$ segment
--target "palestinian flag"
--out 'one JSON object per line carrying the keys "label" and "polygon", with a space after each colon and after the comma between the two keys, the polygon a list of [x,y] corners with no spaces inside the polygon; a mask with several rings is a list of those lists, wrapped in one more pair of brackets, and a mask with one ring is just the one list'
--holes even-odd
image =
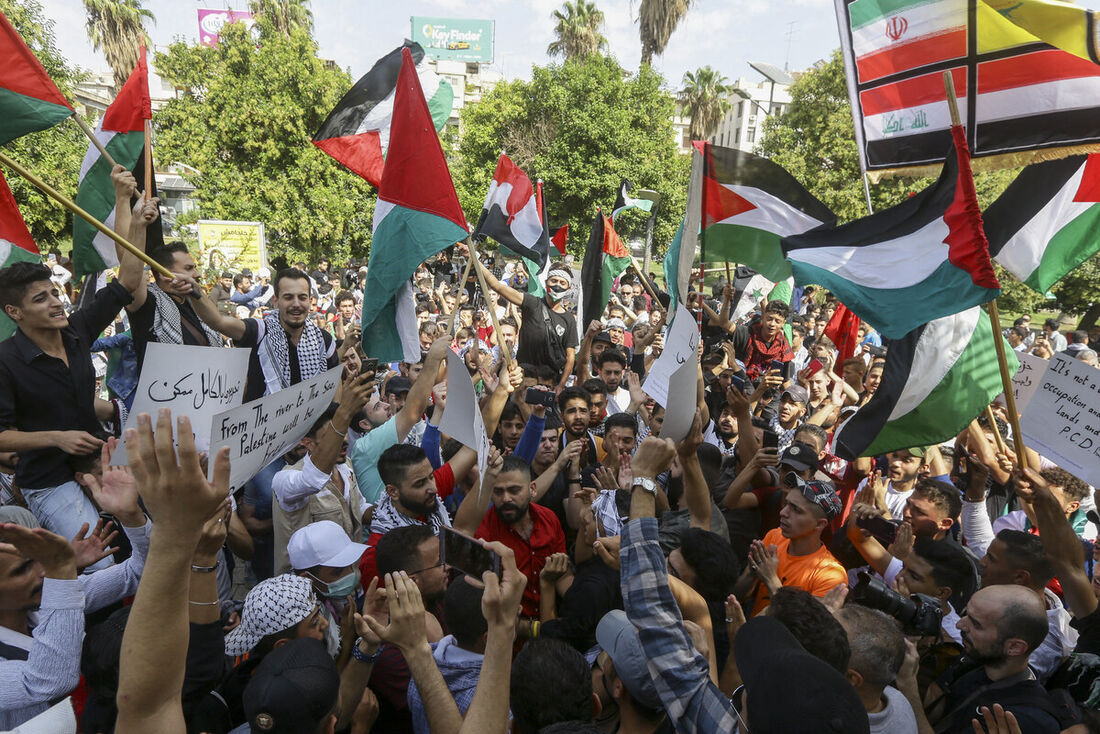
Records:
{"label": "palestinian flag", "polygon": [[776,283],[792,275],[790,266],[784,259],[780,243],[782,237],[798,234],[822,225],[835,223],[835,215],[800,184],[786,170],[769,160],[740,150],[697,143],[704,155],[704,178],[702,196],[703,217],[701,246],[708,262],[735,262],[745,264]]}
{"label": "palestinian flag", "polygon": [[589,240],[582,265],[581,278],[581,286],[584,296],[582,316],[586,328],[591,321],[600,319],[608,302],[614,281],[631,263],[630,253],[612,226],[610,219],[599,210],[593,221]]}
{"label": "palestinian flag", "polygon": [[[6,267],[17,262],[41,263],[41,258],[38,248],[32,238],[5,178],[0,173],[0,267]],[[0,310],[0,340],[6,339],[14,333],[15,324]]]}
{"label": "palestinian flag", "polygon": [[[137,65],[97,125],[95,134],[116,162],[132,171],[137,179],[139,192],[144,190],[144,158],[145,122],[152,117],[148,81],[148,68],[143,47]],[[114,229],[115,207],[115,191],[110,177],[111,165],[90,142],[80,172],[76,203],[110,228]],[[115,243],[81,218],[74,216],[72,257],[76,278],[118,266]],[[152,226],[147,233],[146,252],[163,243],[163,234],[160,226]],[[128,233],[120,232],[121,236],[128,237]]]}
{"label": "palestinian flag", "polygon": [[685,302],[690,288],[691,272],[698,245],[702,214],[704,163],[702,150],[697,144],[692,152],[692,161],[690,173],[685,216],[663,260],[663,267],[666,285],[670,298],[668,307],[670,314],[676,312],[676,302]]}
{"label": "palestinian flag", "polygon": [[985,4],[997,11],[1013,24],[1050,45],[1084,59],[1100,64],[1100,27],[1097,13],[1070,2],[1058,0],[982,0]]}
{"label": "palestinian flag", "polygon": [[536,265],[534,272],[541,271],[548,261],[549,235],[544,224],[539,200],[528,176],[505,155],[501,153],[474,235],[475,239],[491,238],[507,249]]}
{"label": "palestinian flag", "polygon": [[[1000,393],[1002,388],[989,316],[977,305],[962,312],[934,320],[918,327],[900,339],[891,341],[880,385],[869,402],[836,432],[836,455],[849,460],[862,456],[877,456],[893,450],[936,444],[954,437]],[[1019,362],[1012,349],[1006,346],[1009,374],[1015,373]]]}
{"label": "palestinian flag", "polygon": [[420,351],[411,278],[420,263],[466,237],[468,230],[420,82],[411,49],[406,48],[401,51],[402,62],[393,99],[392,130],[387,158],[394,164],[386,167],[379,187],[374,219],[373,235],[362,309],[362,339],[366,353],[383,361],[420,361]]}
{"label": "palestinian flag", "polygon": [[569,230],[569,225],[566,224],[556,229],[550,239],[551,243],[555,246],[563,257],[565,257],[567,241]]}
{"label": "palestinian flag", "polygon": [[612,223],[614,223],[621,212],[627,209],[636,209],[650,213],[655,202],[651,199],[647,198],[633,198],[629,196],[629,192],[632,188],[631,182],[623,178],[618,190],[611,217]]}
{"label": "palestinian flag", "polygon": [[406,41],[404,45],[384,56],[342,97],[313,138],[313,144],[343,165],[375,186],[381,186],[384,163],[391,140],[391,127],[395,103],[395,86],[402,68],[403,52],[409,50],[430,112],[430,121],[436,131],[440,131],[450,117],[455,93],[448,82],[430,69],[422,47],[415,42]]}
{"label": "palestinian flag", "polygon": [[928,188],[893,207],[839,227],[819,229],[783,240],[782,248],[791,263],[796,282],[820,284],[836,295],[844,304],[888,338],[896,340],[926,322],[984,303],[998,296],[1000,287],[993,271],[970,170],[966,144],[961,126],[952,128],[956,149],[948,154],[939,179]]}
{"label": "palestinian flag", "polygon": [[836,346],[838,353],[836,362],[833,366],[834,374],[843,375],[842,365],[844,361],[853,357],[859,346],[858,330],[861,324],[861,319],[841,302],[824,329],[823,334]]}
{"label": "palestinian flag", "polygon": [[0,56],[3,60],[3,67],[0,71],[0,146],[29,133],[49,128],[60,123],[75,112],[41,65],[39,61],[4,15],[0,12]]}
{"label": "palestinian flag", "polygon": [[1046,293],[1052,285],[1100,249],[1100,153],[1034,164],[1024,169],[1016,179],[986,211],[984,216],[992,257],[1026,285],[1041,293]]}

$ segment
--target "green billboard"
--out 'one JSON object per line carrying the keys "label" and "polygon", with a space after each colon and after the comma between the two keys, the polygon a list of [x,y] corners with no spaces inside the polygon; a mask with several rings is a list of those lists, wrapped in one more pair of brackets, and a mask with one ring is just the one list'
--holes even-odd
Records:
{"label": "green billboard", "polygon": [[491,20],[479,20],[413,16],[411,20],[411,38],[422,46],[429,57],[437,59],[492,64],[495,23]]}

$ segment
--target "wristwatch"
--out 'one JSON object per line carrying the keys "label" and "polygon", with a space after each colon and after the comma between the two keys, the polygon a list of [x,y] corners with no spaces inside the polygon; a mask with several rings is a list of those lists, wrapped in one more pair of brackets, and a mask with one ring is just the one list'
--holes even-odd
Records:
{"label": "wristwatch", "polygon": [[646,477],[636,477],[633,478],[633,487],[640,487],[652,495],[656,496],[657,490],[657,484],[652,478]]}
{"label": "wristwatch", "polygon": [[352,648],[352,657],[359,662],[366,664],[373,664],[380,656],[382,652],[382,645],[372,654],[367,654],[360,649],[360,642],[363,641],[362,637],[358,637],[355,642]]}

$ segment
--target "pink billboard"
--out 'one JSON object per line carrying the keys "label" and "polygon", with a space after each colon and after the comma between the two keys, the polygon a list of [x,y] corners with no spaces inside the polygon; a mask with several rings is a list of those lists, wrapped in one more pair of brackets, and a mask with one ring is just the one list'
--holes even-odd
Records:
{"label": "pink billboard", "polygon": [[250,28],[254,23],[251,12],[219,9],[198,9],[199,35],[199,43],[204,46],[217,46],[221,29],[225,24],[240,21]]}

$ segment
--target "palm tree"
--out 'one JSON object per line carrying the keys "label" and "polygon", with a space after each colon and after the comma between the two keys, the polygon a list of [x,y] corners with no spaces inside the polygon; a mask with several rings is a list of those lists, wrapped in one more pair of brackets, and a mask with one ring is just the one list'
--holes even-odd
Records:
{"label": "palm tree", "polygon": [[292,28],[301,28],[311,34],[313,26],[313,17],[309,5],[309,0],[249,0],[249,7],[253,15],[266,17],[270,22],[274,31],[289,36]]}
{"label": "palm tree", "polygon": [[86,27],[94,49],[103,52],[113,72],[116,89],[121,88],[138,62],[139,46],[150,44],[143,23],[147,19],[155,24],[155,15],[143,7],[141,0],[82,0],[87,14]]}
{"label": "palm tree", "polygon": [[604,13],[597,8],[594,2],[583,0],[566,1],[563,6],[563,10],[555,10],[551,17],[556,21],[555,30],[557,40],[548,46],[547,52],[551,57],[561,55],[567,60],[575,58],[583,58],[607,49],[607,40],[600,32],[605,20]]}
{"label": "palm tree", "polygon": [[641,0],[639,15],[639,30],[642,52],[641,60],[643,64],[650,64],[653,56],[662,54],[668,43],[671,35],[692,5],[693,0]]}
{"label": "palm tree", "polygon": [[732,87],[723,75],[705,65],[694,72],[686,72],[682,80],[684,87],[679,96],[680,104],[689,112],[691,120],[689,131],[692,140],[704,140],[710,137],[717,129],[722,119],[732,106],[727,97],[732,93]]}

